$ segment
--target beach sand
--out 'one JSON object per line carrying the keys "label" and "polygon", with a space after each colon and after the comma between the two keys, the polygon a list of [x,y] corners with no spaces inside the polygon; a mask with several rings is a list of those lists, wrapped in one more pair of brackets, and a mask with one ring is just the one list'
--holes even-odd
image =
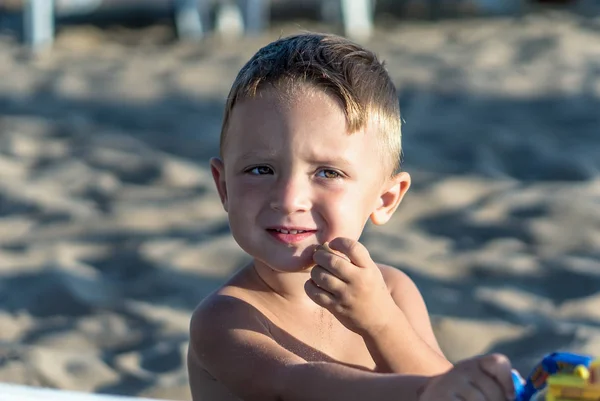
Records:
{"label": "beach sand", "polygon": [[[0,43],[0,381],[84,391],[189,400],[185,363],[189,317],[195,305],[248,259],[229,236],[228,225],[208,171],[208,158],[216,154],[224,99],[239,68],[263,44],[301,28],[323,30],[322,25],[286,22],[259,37],[240,39],[212,37],[202,44],[172,42],[172,31],[163,25],[136,29],[71,26],[60,31],[54,50],[30,60],[9,38]],[[408,273],[422,290],[443,350],[454,361],[485,352],[504,352],[524,374],[547,352],[563,350],[600,355],[600,145],[600,21],[558,12],[514,18],[454,20],[435,22],[387,20],[378,25],[375,37],[367,43],[385,60],[399,91],[404,123],[405,168],[413,175],[413,186],[392,222],[382,227],[368,227],[362,239],[377,261],[398,267]]]}

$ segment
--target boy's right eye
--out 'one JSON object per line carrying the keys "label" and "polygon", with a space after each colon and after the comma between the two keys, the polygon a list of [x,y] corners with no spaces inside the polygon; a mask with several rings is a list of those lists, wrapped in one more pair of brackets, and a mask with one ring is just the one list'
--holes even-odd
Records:
{"label": "boy's right eye", "polygon": [[244,171],[253,175],[260,175],[273,174],[273,170],[268,166],[264,165],[259,165],[261,166],[255,166],[248,169]]}

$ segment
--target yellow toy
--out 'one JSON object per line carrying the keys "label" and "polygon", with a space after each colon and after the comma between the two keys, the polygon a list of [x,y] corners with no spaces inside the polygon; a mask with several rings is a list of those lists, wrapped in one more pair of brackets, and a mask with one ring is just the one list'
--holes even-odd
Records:
{"label": "yellow toy", "polygon": [[559,373],[549,376],[547,380],[547,389],[545,401],[600,401],[600,359],[594,359],[589,366],[579,365],[570,373]]}

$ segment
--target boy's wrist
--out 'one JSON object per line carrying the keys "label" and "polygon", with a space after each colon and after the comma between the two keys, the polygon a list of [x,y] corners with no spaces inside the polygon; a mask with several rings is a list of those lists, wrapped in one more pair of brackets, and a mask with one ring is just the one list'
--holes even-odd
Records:
{"label": "boy's wrist", "polygon": [[398,370],[394,368],[395,363],[391,362],[396,358],[387,355],[394,349],[397,341],[400,340],[400,333],[406,330],[401,327],[404,319],[403,313],[394,302],[393,307],[379,313],[386,318],[377,323],[370,326],[363,333],[359,333],[362,337],[376,365],[376,371],[383,373],[398,373]]}
{"label": "boy's wrist", "polygon": [[443,371],[449,363],[432,349],[416,333],[402,310],[394,302],[394,309],[387,312],[381,312],[386,314],[387,318],[384,323],[373,327],[362,336],[367,348],[375,363],[377,372],[388,373],[409,373],[429,376]]}
{"label": "boy's wrist", "polygon": [[383,309],[378,308],[377,314],[381,316],[381,319],[367,327],[365,329],[362,333],[358,333],[366,340],[367,339],[375,340],[381,336],[385,336],[393,329],[394,325],[401,324],[401,322],[406,321],[403,311],[397,306],[390,296],[390,303],[388,307]]}

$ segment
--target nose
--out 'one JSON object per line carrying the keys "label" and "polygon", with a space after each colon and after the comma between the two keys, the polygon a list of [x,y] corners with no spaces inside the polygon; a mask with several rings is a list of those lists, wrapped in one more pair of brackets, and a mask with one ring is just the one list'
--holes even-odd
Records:
{"label": "nose", "polygon": [[294,213],[306,211],[310,209],[310,184],[307,177],[299,175],[295,176],[280,176],[277,180],[270,194],[270,208],[286,215],[290,215]]}

